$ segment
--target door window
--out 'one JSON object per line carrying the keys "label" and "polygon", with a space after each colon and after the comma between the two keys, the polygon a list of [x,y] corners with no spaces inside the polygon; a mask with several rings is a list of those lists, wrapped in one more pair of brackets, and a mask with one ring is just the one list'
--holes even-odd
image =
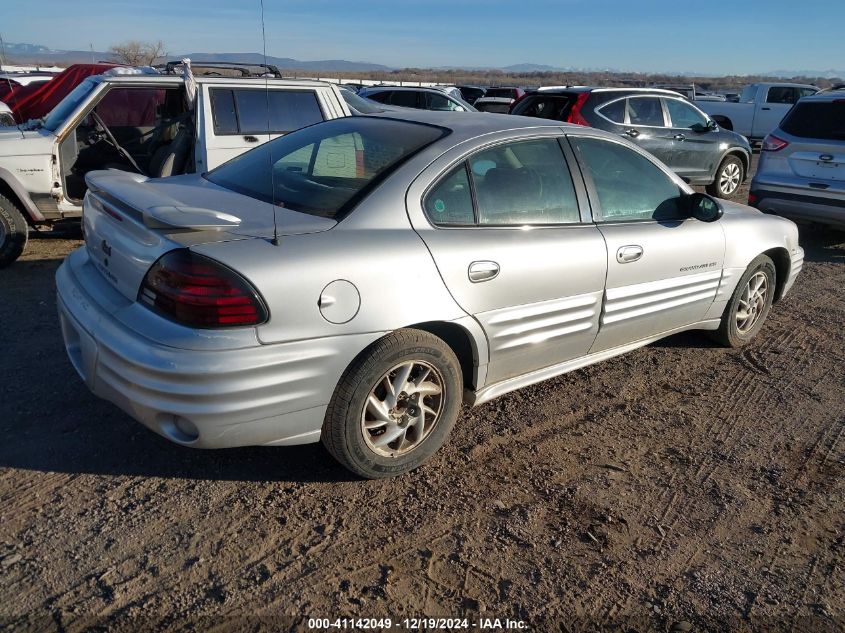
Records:
{"label": "door window", "polygon": [[793,104],[797,99],[797,91],[793,87],[774,86],[769,88],[766,100],[767,103],[782,104]]}
{"label": "door window", "polygon": [[630,125],[642,126],[661,127],[665,126],[662,107],[659,98],[655,97],[639,97],[628,99],[628,114]]}
{"label": "door window", "polygon": [[439,111],[455,111],[458,104],[447,97],[448,96],[432,93],[424,93],[427,101],[427,109]]}
{"label": "door window", "polygon": [[419,108],[418,101],[418,93],[414,91],[403,90],[392,92],[390,103],[392,105],[403,107]]}
{"label": "door window", "polygon": [[431,190],[425,199],[424,205],[427,216],[435,225],[471,225],[475,223],[471,189],[467,171],[466,163],[462,162],[457,166]]}
{"label": "door window", "polygon": [[592,179],[601,209],[601,220],[607,222],[613,222],[637,220],[670,220],[686,218],[681,201],[682,192],[676,183],[652,162],[637,152],[619,143],[592,138],[574,138],[572,140],[585,173]]}
{"label": "door window", "polygon": [[677,128],[691,128],[708,125],[705,117],[691,106],[675,99],[666,99],[665,102],[670,118],[672,127]]}
{"label": "door window", "polygon": [[477,196],[479,224],[504,225],[551,224],[576,223],[580,221],[576,196],[572,180],[561,149],[556,139],[540,139],[504,144],[478,153],[469,160],[470,168]]}
{"label": "door window", "polygon": [[211,101],[215,135],[234,134],[281,134],[290,132],[323,120],[323,115],[314,92],[305,91],[248,89],[211,89]]}

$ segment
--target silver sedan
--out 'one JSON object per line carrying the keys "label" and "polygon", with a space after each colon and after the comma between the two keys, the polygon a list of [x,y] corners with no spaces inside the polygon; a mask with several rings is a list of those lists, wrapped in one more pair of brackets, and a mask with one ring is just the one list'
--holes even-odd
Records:
{"label": "silver sedan", "polygon": [[154,431],[181,445],[201,448],[298,444],[321,441],[342,464],[363,477],[386,477],[418,467],[444,443],[464,403],[477,405],[508,392],[611,357],[683,330],[704,329],[728,346],[742,346],[759,332],[773,303],[788,293],[802,267],[803,254],[793,222],[695,192],[658,161],[630,143],[595,129],[511,116],[413,111],[340,119],[306,128],[265,144],[208,173],[158,179],[118,171],[92,172],[84,205],[84,246],[70,255],[57,272],[59,317],[69,358],[88,387]]}

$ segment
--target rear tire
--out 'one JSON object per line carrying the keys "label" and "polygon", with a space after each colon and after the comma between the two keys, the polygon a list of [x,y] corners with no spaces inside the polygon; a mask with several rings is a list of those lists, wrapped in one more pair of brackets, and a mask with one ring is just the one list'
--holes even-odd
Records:
{"label": "rear tire", "polygon": [[727,198],[736,193],[736,192],[745,180],[745,169],[742,160],[735,155],[730,155],[724,158],[717,170],[714,182],[707,186],[706,190],[710,195],[722,198]]}
{"label": "rear tire", "polygon": [[772,306],[776,285],[776,270],[773,262],[767,255],[761,255],[753,260],[741,278],[725,310],[719,329],[713,333],[713,338],[724,346],[734,348],[744,346],[759,332]]}
{"label": "rear tire", "polygon": [[15,261],[24,251],[28,238],[28,224],[22,212],[16,204],[4,196],[0,194],[0,268],[6,267]]}
{"label": "rear tire", "polygon": [[360,476],[371,479],[395,476],[417,468],[439,449],[451,431],[460,409],[463,387],[461,367],[453,351],[444,341],[422,330],[404,329],[392,333],[373,343],[358,356],[342,375],[328,407],[321,438],[329,453],[346,468]]}

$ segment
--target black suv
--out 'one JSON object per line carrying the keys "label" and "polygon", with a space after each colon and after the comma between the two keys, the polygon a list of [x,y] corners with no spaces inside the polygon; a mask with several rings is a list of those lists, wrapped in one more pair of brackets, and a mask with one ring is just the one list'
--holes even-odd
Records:
{"label": "black suv", "polygon": [[511,107],[511,114],[556,120],[599,128],[628,138],[658,158],[691,185],[705,185],[709,194],[721,197],[731,196],[746,179],[751,159],[751,147],[743,136],[721,128],[711,119],[679,94],[670,90],[618,88],[578,88],[542,89],[528,93]]}

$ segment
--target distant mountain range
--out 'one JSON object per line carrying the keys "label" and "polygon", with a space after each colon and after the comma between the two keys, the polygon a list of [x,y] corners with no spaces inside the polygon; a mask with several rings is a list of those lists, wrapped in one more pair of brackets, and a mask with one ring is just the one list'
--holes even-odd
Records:
{"label": "distant mountain range", "polygon": [[[50,64],[65,65],[75,63],[87,63],[112,59],[110,52],[85,50],[58,50],[39,45],[24,43],[5,43],[5,62],[11,64]],[[266,62],[282,69],[291,70],[364,72],[369,71],[390,71],[389,67],[373,63],[342,60],[327,60],[303,61],[290,58],[267,56]],[[168,59],[177,60],[188,57],[196,61],[229,61],[245,64],[264,63],[264,56],[259,53],[210,53],[194,52],[168,54]]]}
{"label": "distant mountain range", "polygon": [[[40,45],[24,43],[6,43],[4,62],[21,64],[64,65],[75,63],[87,63],[111,59],[110,53],[101,51],[79,50],[59,50]],[[368,62],[341,60],[324,60],[304,61],[291,58],[268,56],[266,61],[284,70],[365,72],[380,71],[390,71],[397,68]],[[450,66],[439,67],[435,70],[499,71],[515,74],[537,72],[622,72],[611,68],[566,68],[549,65],[529,63],[520,63],[502,67]],[[195,61],[228,61],[247,64],[264,63],[264,56],[259,53],[212,53],[195,52],[191,53],[168,54],[168,58],[175,60],[188,57]],[[793,77],[824,78],[845,78],[845,70],[778,70],[757,74],[761,76],[789,78]],[[715,76],[711,73],[687,72],[666,72],[661,74],[698,77]]]}

